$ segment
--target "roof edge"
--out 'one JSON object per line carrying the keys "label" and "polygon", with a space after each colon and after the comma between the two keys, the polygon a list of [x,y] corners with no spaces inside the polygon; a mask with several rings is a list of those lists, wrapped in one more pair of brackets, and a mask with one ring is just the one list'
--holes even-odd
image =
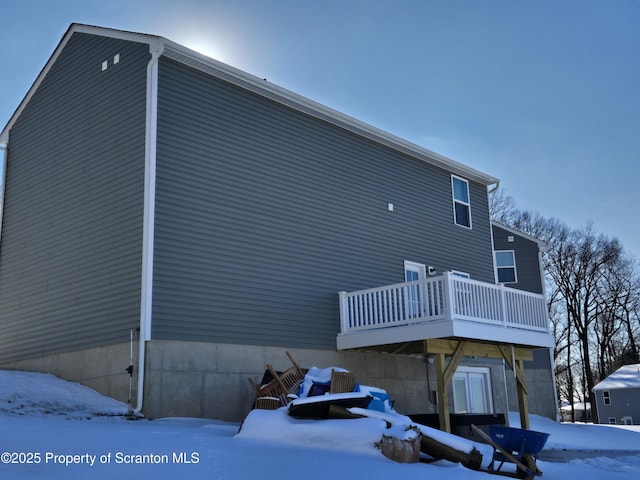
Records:
{"label": "roof edge", "polygon": [[76,23],[72,23],[63,35],[42,69],[10,118],[0,133],[0,143],[4,144],[8,144],[9,140],[9,132],[13,125],[24,109],[59,56],[71,37],[75,33],[83,33],[149,44],[151,49],[156,47],[164,41],[162,37],[102,27]]}
{"label": "roof edge", "polygon": [[519,230],[508,226],[496,221],[492,220],[492,225],[496,226],[514,234],[537,243],[539,247],[542,252],[549,250],[550,246],[547,242],[538,238],[523,232]]}
{"label": "roof edge", "polygon": [[72,23],[63,36],[34,82],[0,134],[0,143],[9,144],[9,131],[74,33],[84,33],[149,44],[151,51],[163,51],[163,55],[237,85],[243,88],[317,118],[330,123],[395,150],[466,178],[487,186],[498,184],[499,179],[385,131],[305,97],[224,63],[199,53],[184,46],[159,36],[76,23]]}
{"label": "roof edge", "polygon": [[222,62],[199,53],[184,46],[165,39],[165,48],[164,55],[175,60],[232,83],[243,88],[287,106],[335,125],[386,146],[444,169],[458,174],[487,186],[499,183],[499,179],[385,131],[303,96]]}

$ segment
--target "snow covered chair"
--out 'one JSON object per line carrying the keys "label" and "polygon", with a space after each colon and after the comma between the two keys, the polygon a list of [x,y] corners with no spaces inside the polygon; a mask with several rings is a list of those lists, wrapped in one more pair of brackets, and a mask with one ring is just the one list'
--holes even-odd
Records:
{"label": "snow covered chair", "polygon": [[343,372],[332,369],[331,374],[331,379],[329,389],[329,394],[344,393],[348,393],[354,391],[356,384],[356,377],[354,373],[350,372]]}

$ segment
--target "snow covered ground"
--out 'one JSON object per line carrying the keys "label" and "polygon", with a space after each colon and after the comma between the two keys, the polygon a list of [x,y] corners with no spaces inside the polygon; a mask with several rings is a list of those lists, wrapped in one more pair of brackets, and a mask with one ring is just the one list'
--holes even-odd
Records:
{"label": "snow covered ground", "polygon": [[[428,478],[432,480],[465,480],[501,478],[445,461],[402,465],[385,458],[375,446],[385,428],[384,422],[377,419],[303,421],[290,418],[283,409],[273,412],[255,411],[246,419],[238,435],[239,425],[200,419],[179,418],[129,421],[118,415],[126,413],[126,405],[98,394],[87,388],[48,375],[0,370],[0,479],[94,479],[133,478],[158,480],[182,478],[198,479],[303,478],[307,480],[378,478]],[[533,416],[532,429],[552,434],[537,466],[544,472],[543,479],[619,480],[640,478],[640,427],[624,427],[578,424],[561,424]],[[493,449],[485,445],[476,444],[484,456],[483,466],[489,463]],[[517,426],[517,415],[511,415],[512,426]]]}

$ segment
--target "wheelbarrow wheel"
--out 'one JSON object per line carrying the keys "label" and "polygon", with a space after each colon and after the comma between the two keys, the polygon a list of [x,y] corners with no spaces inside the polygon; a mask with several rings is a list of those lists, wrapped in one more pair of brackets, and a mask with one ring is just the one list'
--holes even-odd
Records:
{"label": "wheelbarrow wheel", "polygon": [[531,454],[525,453],[522,456],[521,462],[528,468],[528,472],[518,467],[517,472],[519,478],[527,480],[532,480],[535,478],[537,469],[536,464],[536,460]]}

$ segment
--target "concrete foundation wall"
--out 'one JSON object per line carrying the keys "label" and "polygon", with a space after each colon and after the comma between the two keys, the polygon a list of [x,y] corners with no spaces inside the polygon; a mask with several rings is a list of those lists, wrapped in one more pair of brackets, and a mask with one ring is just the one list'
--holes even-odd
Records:
{"label": "concrete foundation wall", "polygon": [[[334,351],[176,341],[154,340],[146,345],[146,367],[143,412],[147,418],[186,416],[210,418],[228,421],[241,421],[251,408],[255,396],[247,378],[259,383],[268,364],[272,364],[276,370],[285,370],[291,366],[286,351],[303,367],[343,367],[355,373],[360,384],[383,388],[389,393],[398,412],[406,414],[437,413],[435,368],[421,355],[397,355],[379,352]],[[0,365],[1,369],[12,369],[50,373],[67,380],[81,383],[101,393],[126,403],[129,392],[129,376],[125,369],[130,363],[130,343],[115,345],[65,353]],[[517,411],[517,398],[511,369],[505,370],[501,362],[465,358],[462,365],[490,367],[491,373],[492,394],[495,413]],[[530,412],[555,418],[555,409],[550,372],[529,370],[527,374]],[[134,367],[132,405],[137,405],[138,341],[134,345]]]}
{"label": "concrete foundation wall", "polygon": [[154,340],[149,343],[147,349],[147,372],[145,380],[145,398],[143,412],[150,418],[170,416],[196,416],[231,421],[241,421],[251,408],[254,397],[253,390],[248,382],[248,377],[259,383],[264,373],[266,364],[272,364],[276,370],[284,370],[292,366],[285,352],[290,352],[299,365],[306,368],[314,367],[325,368],[335,366],[345,368],[355,373],[359,383],[384,388],[390,394],[398,411],[407,413],[433,411],[427,404],[429,391],[426,379],[426,365],[423,356],[394,355],[382,353],[345,352],[254,346]]}
{"label": "concrete foundation wall", "polygon": [[[77,382],[87,386],[105,395],[126,403],[129,395],[129,375],[125,370],[130,364],[130,342],[114,345],[94,348],[73,352],[57,354],[0,365],[0,369],[49,373],[69,381]],[[136,340],[134,344],[134,356],[133,395],[132,400],[135,408],[136,397],[138,348]]]}
{"label": "concrete foundation wall", "polygon": [[[529,413],[546,417],[557,421],[557,407],[555,399],[555,386],[553,382],[553,377],[549,369],[527,368],[525,372],[528,393],[527,397]],[[516,382],[511,369],[507,367],[506,372],[508,397],[510,411],[518,411],[518,404]]]}

